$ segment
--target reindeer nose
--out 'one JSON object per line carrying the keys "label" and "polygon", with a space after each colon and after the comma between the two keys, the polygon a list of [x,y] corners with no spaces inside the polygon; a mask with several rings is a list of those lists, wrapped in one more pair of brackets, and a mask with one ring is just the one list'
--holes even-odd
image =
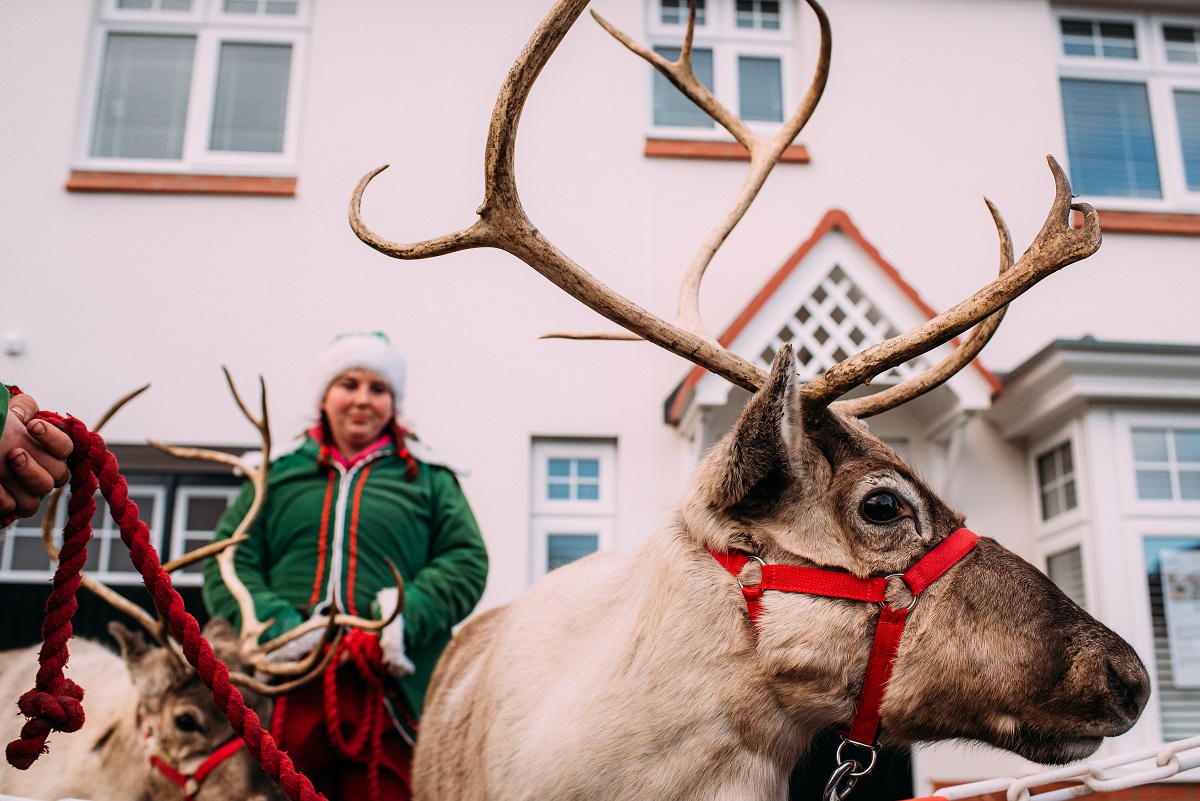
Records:
{"label": "reindeer nose", "polygon": [[1108,659],[1106,665],[1107,670],[1106,675],[1108,688],[1114,710],[1131,723],[1137,719],[1148,701],[1150,690],[1149,677],[1139,658],[1122,658],[1122,656],[1113,656]]}

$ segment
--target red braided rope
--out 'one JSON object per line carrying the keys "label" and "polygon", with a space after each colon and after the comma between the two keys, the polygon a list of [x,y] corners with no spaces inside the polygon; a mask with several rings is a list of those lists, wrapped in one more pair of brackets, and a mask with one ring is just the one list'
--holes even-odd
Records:
{"label": "red braided rope", "polygon": [[[383,756],[383,736],[388,724],[386,716],[383,683],[382,650],[376,635],[355,629],[345,635],[338,646],[338,653],[326,669],[324,680],[324,710],[327,734],[334,750],[346,759],[366,763],[367,769],[368,801],[381,801],[380,772]],[[353,663],[363,687],[363,710],[353,724],[356,728],[352,739],[347,739],[343,733],[337,686],[337,673],[344,656]]]}
{"label": "red braided rope", "polygon": [[289,756],[281,751],[230,681],[227,667],[215,657],[195,618],[186,611],[181,596],[174,589],[150,541],[148,528],[140,521],[137,507],[128,497],[127,485],[102,438],[76,419],[44,411],[36,416],[64,430],[71,437],[75,449],[68,461],[72,473],[68,523],[43,626],[43,644],[35,689],[22,696],[19,706],[28,719],[18,739],[8,745],[7,756],[12,766],[25,769],[46,749],[45,740],[51,730],[76,731],[83,723],[82,690],[62,675],[68,659],[67,642],[71,635],[71,618],[77,606],[75,595],[80,583],[79,574],[86,560],[86,543],[90,539],[95,489],[98,483],[134,565],[138,569],[160,615],[166,620],[173,636],[182,644],[184,655],[212,693],[215,704],[225,712],[232,727],[270,778],[281,786],[291,801],[325,801],[306,776],[296,770]]}

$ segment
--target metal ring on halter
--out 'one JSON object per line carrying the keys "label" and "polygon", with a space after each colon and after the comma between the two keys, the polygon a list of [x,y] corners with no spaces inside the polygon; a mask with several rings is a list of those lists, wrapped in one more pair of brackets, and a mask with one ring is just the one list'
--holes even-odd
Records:
{"label": "metal ring on halter", "polygon": [[889,581],[894,578],[900,579],[912,597],[912,599],[907,606],[897,607],[899,609],[903,609],[911,611],[917,601],[918,595],[912,591],[912,589],[904,579],[903,574],[899,573],[885,575],[885,581]]}
{"label": "metal ring on halter", "polygon": [[[872,771],[877,761],[878,749],[874,746],[843,738],[835,754],[835,760],[839,763],[838,770],[847,765],[859,766],[857,771],[850,773],[851,777],[857,778],[866,775]],[[843,750],[848,744],[865,750],[870,753],[870,761],[865,768],[861,768],[861,763],[853,759],[846,760],[843,756]]]}
{"label": "metal ring on halter", "polygon": [[[857,783],[857,775],[851,771],[859,764],[853,760],[839,764],[827,782],[822,797],[823,801],[842,801],[854,788]],[[844,781],[845,786],[841,787]]]}
{"label": "metal ring on halter", "polygon": [[[760,569],[766,566],[765,560],[753,555],[747,555],[748,560],[752,560],[758,562],[760,566]],[[735,577],[740,589],[745,589],[745,584],[744,586],[741,580],[739,576]],[[761,581],[761,572],[760,574],[760,583]]]}

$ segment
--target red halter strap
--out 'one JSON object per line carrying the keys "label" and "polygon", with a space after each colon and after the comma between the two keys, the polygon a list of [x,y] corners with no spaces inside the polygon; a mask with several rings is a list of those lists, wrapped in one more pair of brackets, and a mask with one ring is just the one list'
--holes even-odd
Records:
{"label": "red halter strap", "polygon": [[[890,677],[910,607],[892,608],[886,598],[887,582],[894,576],[859,578],[847,573],[800,566],[762,563],[759,559],[740,553],[718,553],[709,549],[710,554],[731,574],[738,577],[746,564],[752,560],[761,563],[761,581],[753,587],[739,583],[752,621],[757,629],[764,590],[807,594],[882,604],[867,670],[852,724],[846,740],[870,749],[874,747],[884,694]],[[975,547],[978,537],[968,529],[960,528],[928,552],[907,571],[898,576],[910,590],[913,600]]]}
{"label": "red halter strap", "polygon": [[149,759],[152,765],[169,780],[185,790],[185,798],[189,801],[198,793],[200,785],[210,772],[245,745],[241,737],[235,737],[216,750],[191,774],[183,774],[156,755],[151,755]]}

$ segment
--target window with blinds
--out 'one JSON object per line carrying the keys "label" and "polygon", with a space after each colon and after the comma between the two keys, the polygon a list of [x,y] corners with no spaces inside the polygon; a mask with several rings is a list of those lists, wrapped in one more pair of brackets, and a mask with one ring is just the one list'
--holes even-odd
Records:
{"label": "window with blinds", "polygon": [[[795,0],[708,0],[698,4],[692,55],[693,68],[698,79],[727,107],[752,126],[777,127],[791,112],[791,65],[795,43]],[[654,136],[709,138],[726,135],[708,116],[651,67],[652,99],[651,123]],[[648,29],[656,52],[671,61],[678,59],[688,20],[688,0],[647,0]]]}
{"label": "window with blinds", "polygon": [[1194,670],[1192,664],[1195,660],[1186,658],[1186,654],[1195,650],[1186,642],[1178,641],[1185,632],[1186,626],[1172,625],[1170,605],[1174,602],[1191,600],[1185,597],[1172,599],[1171,588],[1164,589],[1163,573],[1164,557],[1172,552],[1200,552],[1200,538],[1160,537],[1146,537],[1143,541],[1154,643],[1155,683],[1152,699],[1157,698],[1162,724],[1162,741],[1171,742],[1195,736],[1200,730],[1200,687],[1189,674]]}
{"label": "window with blinds", "polygon": [[297,67],[307,36],[307,3],[302,0],[107,0],[97,19],[99,33],[81,166],[89,169],[222,173],[288,174],[295,171]]}
{"label": "window with blinds", "polygon": [[1082,550],[1081,546],[1075,546],[1051,555],[1047,559],[1047,575],[1061,591],[1081,607],[1087,609],[1087,598],[1086,594]]}
{"label": "window with blinds", "polygon": [[1200,210],[1200,22],[1145,13],[1095,15],[1063,10],[1058,14],[1060,91],[1070,176],[1075,193],[1086,196],[1121,198],[1132,209],[1180,208]]}

